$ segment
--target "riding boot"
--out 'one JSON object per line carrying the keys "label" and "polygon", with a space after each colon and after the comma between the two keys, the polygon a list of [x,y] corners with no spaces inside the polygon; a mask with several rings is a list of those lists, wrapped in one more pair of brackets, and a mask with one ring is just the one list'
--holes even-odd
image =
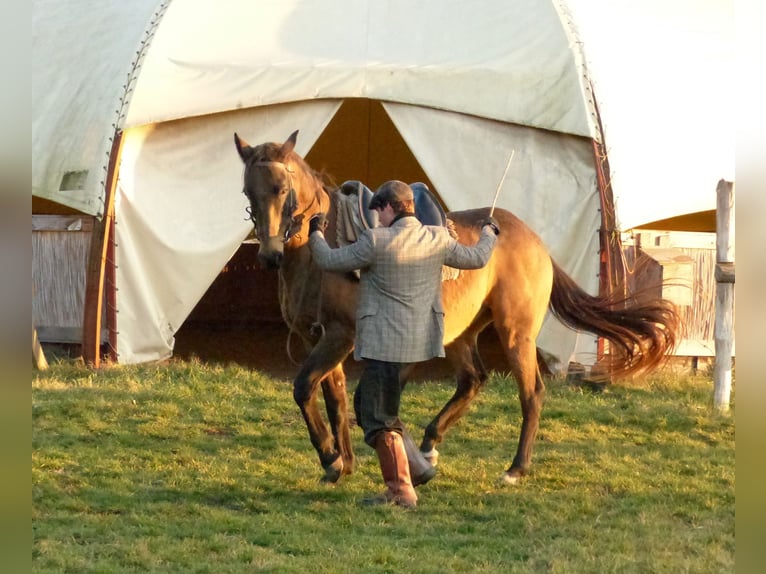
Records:
{"label": "riding boot", "polygon": [[436,469],[423,455],[406,428],[402,428],[402,437],[409,464],[410,473],[413,486],[423,485],[433,478],[436,474]]}
{"label": "riding boot", "polygon": [[378,456],[382,474],[387,490],[381,495],[363,500],[363,504],[368,505],[393,504],[407,508],[415,508],[417,503],[417,496],[411,481],[408,461],[402,438],[398,433],[390,431],[381,431],[375,439],[375,449]]}

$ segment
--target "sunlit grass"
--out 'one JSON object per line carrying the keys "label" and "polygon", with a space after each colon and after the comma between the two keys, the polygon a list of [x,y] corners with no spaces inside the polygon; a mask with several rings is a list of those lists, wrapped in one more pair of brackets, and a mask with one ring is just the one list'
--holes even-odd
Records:
{"label": "sunlit grass", "polygon": [[[732,572],[734,568],[734,414],[721,415],[712,408],[712,382],[706,377],[660,377],[628,385],[613,385],[600,395],[556,381],[550,381],[530,475],[519,488],[500,487],[496,481],[515,453],[521,416],[514,382],[495,375],[442,445],[438,477],[419,490],[420,504],[415,511],[359,506],[359,499],[382,488],[376,460],[356,427],[352,432],[358,460],[356,472],[335,487],[318,484],[321,471],[299,411],[292,399],[291,384],[238,366],[207,365],[194,361],[90,371],[70,360],[33,375],[33,441],[32,464],[33,571],[38,572],[561,572]],[[403,416],[416,436],[454,391],[451,381],[408,385],[403,401]]]}

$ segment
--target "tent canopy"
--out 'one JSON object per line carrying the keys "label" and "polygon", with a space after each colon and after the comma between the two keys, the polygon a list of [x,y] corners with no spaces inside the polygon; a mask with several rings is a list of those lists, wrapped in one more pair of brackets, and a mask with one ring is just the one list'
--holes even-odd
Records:
{"label": "tent canopy", "polygon": [[319,1],[264,1],[225,0],[215,3],[180,0],[160,2],[143,0],[128,5],[90,0],[69,0],[65,9],[57,2],[35,0],[33,14],[35,99],[33,193],[97,215],[103,203],[103,169],[114,127],[124,128],[253,107],[299,101],[358,97],[424,106],[560,132],[599,138],[587,80],[582,73],[573,30],[560,14],[559,2],[532,0],[486,3],[484,9],[455,0],[373,2],[353,0]]}
{"label": "tent canopy", "polygon": [[[597,10],[607,10],[608,2],[571,1],[572,12],[560,0],[376,2],[372,0],[223,0],[219,2],[138,0],[128,3],[88,0],[33,0],[33,194],[99,216],[103,210],[105,172],[114,131],[124,132],[116,198],[119,330],[118,351],[123,363],[169,357],[175,332],[250,229],[240,188],[242,167],[231,142],[234,130],[252,143],[282,140],[299,128],[298,152],[339,179],[360,179],[372,187],[387,179],[424,175],[450,211],[489,204],[512,148],[516,150],[513,166],[502,186],[498,204],[515,212],[540,234],[556,260],[589,292],[598,291],[598,230],[602,222],[592,141],[603,141],[585,53],[594,59],[596,94],[610,93],[611,102],[599,101],[610,158],[618,219],[631,225],[684,212],[650,199],[652,193],[691,188],[696,199],[709,190],[710,200],[677,202],[701,210],[715,205],[715,183],[726,174],[713,164],[680,166],[676,144],[664,155],[660,143],[680,141],[671,124],[651,126],[633,120],[659,99],[651,97],[653,77],[668,82],[668,75],[645,76],[646,66],[662,66],[644,39],[652,37],[651,26],[663,20],[644,15],[642,37],[636,50],[647,61],[627,58],[622,66],[591,52],[620,54],[617,27],[631,28],[637,8],[622,0],[615,3],[608,26],[596,24]],[[575,334],[548,320],[538,343],[564,363],[571,357],[594,354],[594,337]],[[703,19],[681,24],[689,9],[669,11],[688,39],[702,41]],[[636,96],[621,107],[622,91],[608,89],[629,73]],[[702,68],[689,49],[684,85]],[[684,186],[660,169],[669,163],[689,181]],[[639,128],[651,133],[651,145],[635,150]],[[722,33],[703,36],[714,43],[726,38],[725,17],[715,22]],[[715,100],[704,122],[715,129],[720,101]],[[716,2],[699,10],[727,16]],[[662,92],[677,94],[680,84]],[[672,111],[680,119],[685,107]],[[632,205],[628,216],[620,205]]]}

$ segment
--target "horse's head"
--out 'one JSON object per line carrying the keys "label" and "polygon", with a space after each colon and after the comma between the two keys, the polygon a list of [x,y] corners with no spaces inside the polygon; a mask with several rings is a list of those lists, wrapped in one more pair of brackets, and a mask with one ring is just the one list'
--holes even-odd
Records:
{"label": "horse's head", "polygon": [[250,203],[248,210],[255,227],[255,234],[260,243],[259,258],[262,264],[269,268],[280,267],[284,254],[285,245],[298,246],[307,241],[300,232],[311,214],[321,209],[321,187],[303,160],[294,152],[298,131],[295,131],[283,144],[265,143],[252,147],[235,133],[234,137],[237,150],[244,163],[244,192]]}

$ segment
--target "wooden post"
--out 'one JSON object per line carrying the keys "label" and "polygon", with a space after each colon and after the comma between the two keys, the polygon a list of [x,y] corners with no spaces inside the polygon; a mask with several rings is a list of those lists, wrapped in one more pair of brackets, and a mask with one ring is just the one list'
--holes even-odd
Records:
{"label": "wooden post", "polygon": [[44,370],[48,369],[48,363],[41,345],[39,341],[36,329],[33,324],[33,331],[32,348],[33,360],[35,365],[38,370]]}
{"label": "wooden post", "polygon": [[92,233],[86,280],[86,289],[85,293],[82,344],[82,355],[86,364],[95,368],[100,368],[101,353],[100,349],[106,267],[108,258],[107,254],[112,237],[114,210],[114,194],[117,178],[122,140],[122,132],[116,132],[112,144],[106,177],[105,186],[104,212],[100,220],[96,219]]}
{"label": "wooden post", "polygon": [[720,179],[717,188],[716,230],[716,246],[717,260],[715,274],[717,284],[714,335],[716,356],[714,370],[714,406],[722,412],[729,411],[732,379],[732,359],[734,288],[734,233],[735,229],[734,214],[734,184]]}
{"label": "wooden post", "polygon": [[[600,200],[601,226],[599,230],[599,295],[610,297],[614,295],[616,289],[620,289],[623,296],[627,297],[627,279],[623,264],[621,239],[618,232],[611,188],[609,163],[605,143],[592,140],[596,171],[596,181]],[[597,360],[595,368],[605,360],[607,354],[611,354],[613,350],[604,337],[597,337]],[[596,108],[600,131],[603,135],[603,130],[597,104],[593,101]],[[611,382],[612,376],[611,370],[608,375]]]}

